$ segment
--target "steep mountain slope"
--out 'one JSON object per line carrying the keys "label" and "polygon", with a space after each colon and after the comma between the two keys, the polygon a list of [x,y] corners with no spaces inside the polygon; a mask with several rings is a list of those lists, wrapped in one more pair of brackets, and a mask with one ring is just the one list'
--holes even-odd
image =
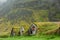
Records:
{"label": "steep mountain slope", "polygon": [[[21,21],[22,20],[28,22],[26,23],[37,22],[52,21],[59,21],[60,19],[60,15],[59,17],[60,13],[59,11],[56,11],[59,9],[59,5],[57,7],[57,3],[60,4],[57,2],[55,1],[57,0],[53,1],[55,0],[8,0],[6,4],[1,7],[3,7],[0,11],[0,19],[4,19],[2,20],[7,22],[8,21],[9,21],[13,23],[18,22],[16,21]],[[49,6],[49,4],[50,4],[50,5]],[[56,8],[56,9],[55,10],[55,8]]]}
{"label": "steep mountain slope", "polygon": [[[16,21],[20,20],[24,20],[29,23],[29,22],[40,21],[44,21],[44,20],[47,21],[48,20],[48,10],[47,9],[45,10],[41,9],[40,11],[40,3],[39,5],[40,1],[39,0],[27,1],[26,2],[22,0],[18,1],[20,0],[18,0],[16,1],[14,3],[14,0],[11,4],[9,1],[7,5],[6,3],[6,7],[4,7],[1,11],[1,16],[5,19],[9,21],[13,20],[11,21],[18,20]],[[44,18],[42,17],[46,17],[46,20]],[[22,1],[22,4],[21,2]],[[35,13],[35,11],[36,11],[36,12]],[[40,12],[41,12],[41,13],[40,14]],[[44,12],[44,13],[43,14],[43,12]],[[47,16],[46,16],[46,15],[47,15]]]}

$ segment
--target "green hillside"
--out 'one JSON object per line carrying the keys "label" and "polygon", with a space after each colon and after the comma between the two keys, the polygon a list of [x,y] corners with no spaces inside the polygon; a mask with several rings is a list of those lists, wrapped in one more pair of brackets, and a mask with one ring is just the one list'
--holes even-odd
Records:
{"label": "green hillside", "polygon": [[[53,22],[56,22],[56,21],[59,22],[60,21],[60,1],[59,0],[8,0],[7,2],[0,6],[0,32],[2,32],[2,33],[8,30],[9,33],[12,27],[20,27],[20,26],[25,26],[25,28],[28,28],[31,25],[31,23],[34,23],[34,22],[52,22],[53,21]],[[40,24],[39,25],[40,25]],[[3,29],[3,30],[2,29]],[[2,31],[1,30],[2,30]],[[6,32],[7,33],[7,32]]]}

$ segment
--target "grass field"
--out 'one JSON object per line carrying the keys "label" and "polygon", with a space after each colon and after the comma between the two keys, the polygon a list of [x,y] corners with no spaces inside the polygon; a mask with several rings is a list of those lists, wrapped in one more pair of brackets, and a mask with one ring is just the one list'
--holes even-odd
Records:
{"label": "grass field", "polygon": [[4,38],[0,38],[0,40],[60,40],[60,36],[50,35],[44,35],[40,36],[24,36],[26,37],[22,36],[18,36],[17,38],[17,36],[13,37]]}

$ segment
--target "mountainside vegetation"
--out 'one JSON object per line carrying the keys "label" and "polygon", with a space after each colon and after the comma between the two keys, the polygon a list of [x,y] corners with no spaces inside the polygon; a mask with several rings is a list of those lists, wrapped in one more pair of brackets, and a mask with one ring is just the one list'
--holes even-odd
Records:
{"label": "mountainside vegetation", "polygon": [[[35,23],[35,22],[59,22],[60,21],[60,0],[7,0],[7,2],[2,5],[0,5],[0,31],[2,33],[6,31],[10,32],[11,29],[12,27],[20,27],[20,26],[25,26],[26,29],[26,31],[28,28],[32,23]],[[56,28],[55,26],[57,25],[54,26],[52,26]],[[2,29],[4,29],[3,31]],[[40,25],[41,23],[39,24]],[[48,25],[48,24],[47,24]],[[40,27],[40,26],[39,26]],[[46,30],[46,29],[45,30]],[[2,31],[1,30],[2,30]],[[7,32],[6,33],[7,33]]]}

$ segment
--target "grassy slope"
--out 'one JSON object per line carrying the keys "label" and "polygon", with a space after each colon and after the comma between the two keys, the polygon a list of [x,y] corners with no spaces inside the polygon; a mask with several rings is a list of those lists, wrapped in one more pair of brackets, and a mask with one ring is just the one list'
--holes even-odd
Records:
{"label": "grassy slope", "polygon": [[[25,33],[28,29],[30,27],[31,24],[28,24],[28,23],[21,21],[19,26],[19,24],[14,24],[14,25],[12,25],[10,23],[8,25],[5,25],[5,28],[3,24],[2,28],[0,30],[1,33],[0,33],[0,36],[6,36],[8,34],[9,37],[10,32],[12,27],[14,27],[16,29],[16,33],[18,31],[18,28],[20,28],[21,26],[24,26],[25,29]],[[59,23],[57,22],[57,23],[53,23],[53,22],[35,22],[36,25],[37,25],[38,28],[40,29],[38,30],[38,36],[41,33],[49,32],[50,30],[54,30],[59,27],[60,25],[58,26]],[[8,26],[8,27],[6,27],[6,26]],[[6,28],[8,28],[6,29]],[[1,26],[1,25],[0,25]],[[3,29],[3,30],[2,29]],[[43,30],[44,29],[44,30]],[[2,30],[2,31],[1,31]]]}

